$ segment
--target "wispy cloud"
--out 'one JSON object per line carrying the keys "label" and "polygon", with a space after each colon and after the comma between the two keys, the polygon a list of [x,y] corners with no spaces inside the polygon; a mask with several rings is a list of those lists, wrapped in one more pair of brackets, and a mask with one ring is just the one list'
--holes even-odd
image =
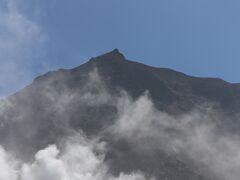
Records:
{"label": "wispy cloud", "polygon": [[[202,105],[190,112],[182,115],[176,116],[157,110],[147,92],[134,101],[130,96],[125,96],[119,99],[118,108],[118,112],[119,116],[115,124],[110,128],[112,133],[116,136],[116,138],[124,139],[132,144],[136,151],[138,152],[150,154],[156,151],[162,151],[172,155],[172,156],[190,159],[198,168],[197,168],[199,172],[207,177],[215,177],[212,179],[235,180],[239,179],[240,174],[239,171],[240,163],[239,159],[240,155],[240,149],[239,134],[229,132],[225,123],[225,129],[221,128],[220,124],[229,120],[231,118],[229,117],[220,116],[221,112],[212,109],[210,104],[208,105]],[[232,125],[228,124],[229,128]]]}
{"label": "wispy cloud", "polygon": [[32,21],[27,17],[20,12],[18,8],[18,4],[21,1],[13,0],[8,0],[6,1],[0,1],[0,6],[2,7],[0,13],[0,70],[1,74],[0,79],[0,96],[4,95],[13,91],[23,86],[32,79],[31,65],[33,64],[34,60],[37,56],[37,51],[43,43],[46,37],[43,33],[40,26]]}

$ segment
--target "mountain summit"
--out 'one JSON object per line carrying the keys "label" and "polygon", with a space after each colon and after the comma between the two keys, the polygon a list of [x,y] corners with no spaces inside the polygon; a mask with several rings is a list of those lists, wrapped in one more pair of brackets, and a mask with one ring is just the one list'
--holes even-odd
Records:
{"label": "mountain summit", "polygon": [[107,53],[96,57],[97,58],[91,58],[94,60],[116,60],[114,61],[119,60],[126,60],[123,54],[119,52],[121,51],[117,50],[119,49],[115,49]]}
{"label": "mountain summit", "polygon": [[[20,158],[26,161],[31,161],[31,157],[39,150],[51,144],[58,144],[66,137],[79,132],[83,133],[87,138],[100,139],[107,144],[107,148],[104,161],[109,167],[111,174],[118,175],[122,172],[126,173],[139,171],[160,180],[203,180],[218,179],[205,162],[211,164],[214,160],[210,161],[213,155],[203,160],[197,156],[206,157],[202,148],[207,146],[195,148],[197,140],[202,140],[197,135],[203,131],[205,135],[213,131],[204,131],[214,125],[222,132],[238,133],[240,126],[237,116],[240,112],[240,85],[232,84],[216,78],[202,78],[190,76],[170,69],[153,67],[128,60],[116,49],[110,52],[90,59],[87,63],[73,69],[67,70],[63,69],[48,73],[35,79],[33,83],[22,90],[2,101],[1,104],[4,109],[0,111],[0,144]],[[207,141],[217,137],[212,135]]]}

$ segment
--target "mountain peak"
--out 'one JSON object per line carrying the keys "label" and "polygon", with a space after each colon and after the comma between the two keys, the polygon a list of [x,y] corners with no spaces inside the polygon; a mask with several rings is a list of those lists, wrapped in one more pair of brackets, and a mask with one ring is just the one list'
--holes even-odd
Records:
{"label": "mountain peak", "polygon": [[111,51],[111,53],[120,54],[121,54],[119,50],[116,48],[115,49]]}
{"label": "mountain peak", "polygon": [[111,51],[105,54],[108,55],[112,55],[121,56],[122,55],[123,57],[123,54],[119,51],[120,50],[116,48]]}
{"label": "mountain peak", "polygon": [[98,59],[114,60],[126,60],[124,55],[117,49],[113,49],[113,50],[109,52],[102,55],[95,57]]}

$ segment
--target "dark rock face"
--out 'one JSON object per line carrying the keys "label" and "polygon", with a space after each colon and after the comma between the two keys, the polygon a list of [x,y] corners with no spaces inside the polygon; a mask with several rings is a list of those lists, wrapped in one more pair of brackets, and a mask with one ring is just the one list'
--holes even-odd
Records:
{"label": "dark rock face", "polygon": [[[128,141],[111,138],[107,133],[103,133],[106,128],[113,123],[117,116],[117,109],[114,103],[114,98],[109,98],[119,95],[119,89],[125,90],[133,99],[136,99],[146,91],[148,91],[157,109],[173,115],[185,113],[191,110],[200,104],[209,103],[213,104],[214,108],[231,117],[227,122],[223,122],[223,126],[237,131],[240,123],[234,118],[239,114],[240,100],[240,86],[237,84],[231,84],[220,79],[192,77],[169,69],[161,68],[156,68],[128,60],[117,50],[113,50],[112,52],[90,59],[90,61],[76,68],[69,70],[61,70],[48,73],[35,79],[33,83],[24,89],[4,100],[3,104],[11,104],[5,107],[4,113],[0,113],[0,120],[2,124],[0,127],[0,143],[4,145],[9,151],[16,149],[21,153],[17,155],[24,159],[29,159],[30,155],[49,144],[54,143],[58,143],[59,139],[75,131],[82,130],[88,137],[101,135],[104,140],[109,143],[109,150],[106,156],[106,162],[111,165],[111,169],[112,173],[117,174],[120,172],[130,172],[140,170],[161,180],[205,180],[210,179],[207,175],[201,174],[192,162],[172,156],[160,150],[152,154],[145,154],[139,153],[133,150],[131,145]],[[100,77],[90,73],[96,68]],[[93,95],[89,100],[89,94]]]}

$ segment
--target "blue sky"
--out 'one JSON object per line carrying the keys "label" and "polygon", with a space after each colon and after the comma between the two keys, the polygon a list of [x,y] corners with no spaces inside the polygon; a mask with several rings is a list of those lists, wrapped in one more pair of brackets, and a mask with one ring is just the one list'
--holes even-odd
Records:
{"label": "blue sky", "polygon": [[234,0],[118,0],[4,0],[0,0],[0,96],[8,95],[30,83],[34,77],[50,70],[61,68],[70,68],[82,64],[89,58],[117,48],[130,59],[154,66],[171,68],[192,75],[218,77],[231,82],[240,82],[240,74],[239,69],[240,61],[240,0]]}

